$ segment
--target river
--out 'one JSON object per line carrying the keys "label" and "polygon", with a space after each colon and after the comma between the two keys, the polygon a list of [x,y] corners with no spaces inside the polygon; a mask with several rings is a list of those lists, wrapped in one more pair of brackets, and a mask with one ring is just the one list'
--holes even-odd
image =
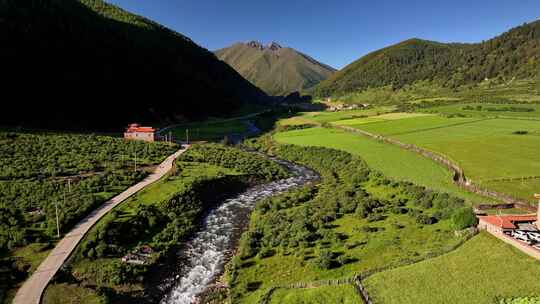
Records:
{"label": "river", "polygon": [[292,188],[300,186],[317,179],[318,175],[313,171],[307,168],[281,160],[273,159],[287,168],[294,175],[289,178],[251,187],[244,192],[219,204],[205,216],[201,230],[183,246],[178,255],[180,262],[173,276],[163,281],[159,289],[167,292],[160,304],[190,304],[194,302],[197,296],[208,288],[223,272],[224,266],[233,254],[239,238],[249,219],[249,216],[257,201],[285,192]]}

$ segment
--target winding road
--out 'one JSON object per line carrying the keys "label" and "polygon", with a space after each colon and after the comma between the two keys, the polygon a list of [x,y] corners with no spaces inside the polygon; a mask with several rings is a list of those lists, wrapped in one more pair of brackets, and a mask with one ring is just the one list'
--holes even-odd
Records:
{"label": "winding road", "polygon": [[15,304],[39,304],[43,293],[45,289],[54,276],[78,245],[88,231],[105,215],[115,207],[139,191],[163,177],[172,167],[174,160],[189,148],[189,146],[188,145],[166,158],[156,169],[152,174],[148,176],[143,180],[124,191],[103,204],[78,223],[69,233],[65,235],[32,275],[28,278],[17,292],[13,302]]}

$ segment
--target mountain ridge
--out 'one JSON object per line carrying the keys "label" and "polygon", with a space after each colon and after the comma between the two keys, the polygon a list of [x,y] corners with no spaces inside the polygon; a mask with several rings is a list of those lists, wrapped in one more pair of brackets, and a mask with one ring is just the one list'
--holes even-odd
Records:
{"label": "mountain ridge", "polygon": [[243,76],[247,79],[270,95],[284,96],[297,91],[303,91],[312,87],[336,71],[335,69],[325,64],[319,62],[310,56],[289,47],[285,47],[275,41],[265,44],[255,40],[235,43],[229,47],[214,51],[217,57],[230,65]]}
{"label": "mountain ridge", "polygon": [[445,43],[415,38],[408,39],[393,45],[372,52],[351,63],[322,82],[313,89],[314,94],[319,97],[338,96],[371,88],[390,86],[397,88],[423,80],[427,80],[436,82],[443,86],[455,88],[463,85],[477,83],[485,79],[499,78],[503,79],[536,77],[540,68],[540,21],[535,21],[511,29],[504,33],[489,40],[478,43]]}
{"label": "mountain ridge", "polygon": [[246,104],[256,102],[262,103],[270,100],[266,94],[246,80],[233,69],[216,58],[214,54],[196,44],[189,38],[148,19],[128,12],[118,7],[99,0],[31,0],[23,1],[7,0],[0,3],[0,14],[2,18],[0,29],[0,57],[4,59],[3,72],[10,76],[4,84],[5,95],[14,97],[0,116],[3,125],[18,125],[41,128],[68,129],[116,129],[131,121],[168,123],[183,119],[197,119],[212,115],[225,115]]}

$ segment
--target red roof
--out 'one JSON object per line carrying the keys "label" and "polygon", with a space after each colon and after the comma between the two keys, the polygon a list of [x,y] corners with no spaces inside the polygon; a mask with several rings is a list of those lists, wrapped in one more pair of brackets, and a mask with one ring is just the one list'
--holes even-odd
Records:
{"label": "red roof", "polygon": [[490,224],[506,229],[514,229],[518,228],[513,223],[522,222],[533,222],[537,220],[537,215],[504,215],[502,216],[492,215],[490,216],[478,216],[479,220],[482,220]]}
{"label": "red roof", "polygon": [[138,124],[130,124],[126,130],[127,133],[139,132],[144,133],[151,133],[155,132],[155,129],[151,127],[142,127]]}

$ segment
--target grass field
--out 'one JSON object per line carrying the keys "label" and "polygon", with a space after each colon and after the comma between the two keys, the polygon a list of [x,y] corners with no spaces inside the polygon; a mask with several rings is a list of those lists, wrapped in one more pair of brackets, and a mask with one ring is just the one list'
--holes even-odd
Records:
{"label": "grass field", "polygon": [[103,304],[107,302],[99,296],[95,294],[93,290],[71,284],[63,283],[59,284],[50,285],[47,289],[47,291],[43,298],[42,303],[45,304]]}
{"label": "grass field", "polygon": [[[495,117],[493,116],[519,118],[540,119],[540,104],[498,104],[474,103],[466,104],[458,103],[458,104],[433,107],[421,110],[422,112],[431,113],[439,113],[447,115],[459,114],[468,116],[483,117]],[[502,111],[489,111],[486,109],[491,108],[501,110],[510,107],[534,109],[534,111],[530,112]],[[537,100],[540,101],[540,96]]]}
{"label": "grass field", "polygon": [[393,106],[386,106],[382,107],[378,107],[367,109],[350,110],[346,111],[332,112],[302,112],[298,115],[287,119],[280,120],[278,125],[288,125],[311,124],[319,125],[320,124],[330,122],[345,120],[369,116],[373,116],[393,111],[396,108]]}
{"label": "grass field", "polygon": [[364,118],[357,118],[335,121],[334,123],[345,126],[349,126],[353,127],[356,125],[361,125],[373,123],[389,121],[405,119],[409,118],[422,117],[431,117],[431,114],[419,113],[387,113],[389,114],[384,114],[372,116]]}
{"label": "grass field", "polygon": [[[440,116],[420,116],[409,118],[376,122],[365,121],[373,118],[358,119],[345,122],[350,126],[373,133],[397,139],[406,143],[411,143],[429,150],[443,154],[457,163],[464,169],[466,176],[474,182],[490,189],[511,194],[522,199],[531,200],[531,196],[539,184],[537,180],[531,180],[497,181],[503,178],[518,179],[522,177],[540,176],[540,121],[516,119],[490,118],[475,117],[467,118],[447,118]],[[517,131],[527,131],[528,134],[520,135],[513,133]]]}
{"label": "grass field", "polygon": [[370,167],[383,173],[385,176],[399,180],[406,180],[436,190],[449,193],[468,200],[472,202],[486,202],[485,198],[472,194],[461,189],[452,182],[452,176],[450,172],[436,163],[415,153],[404,150],[398,147],[376,141],[359,135],[346,132],[341,130],[322,128],[310,128],[312,129],[297,130],[279,133],[274,136],[275,140],[281,143],[294,144],[305,146],[319,146],[339,149],[362,157]]}
{"label": "grass field", "polygon": [[354,304],[361,303],[361,299],[357,293],[354,286],[347,284],[348,285],[332,286],[327,286],[315,288],[297,289],[277,289],[272,295],[270,303],[273,304],[327,304],[332,303],[339,304]]}
{"label": "grass field", "polygon": [[481,233],[451,253],[415,264],[379,273],[372,276],[365,281],[368,291],[377,303],[394,304],[430,304],[461,303],[492,304],[495,297],[507,297],[530,296],[540,294],[540,285],[538,281],[540,274],[540,262],[527,256],[515,248],[500,241],[486,233]]}

